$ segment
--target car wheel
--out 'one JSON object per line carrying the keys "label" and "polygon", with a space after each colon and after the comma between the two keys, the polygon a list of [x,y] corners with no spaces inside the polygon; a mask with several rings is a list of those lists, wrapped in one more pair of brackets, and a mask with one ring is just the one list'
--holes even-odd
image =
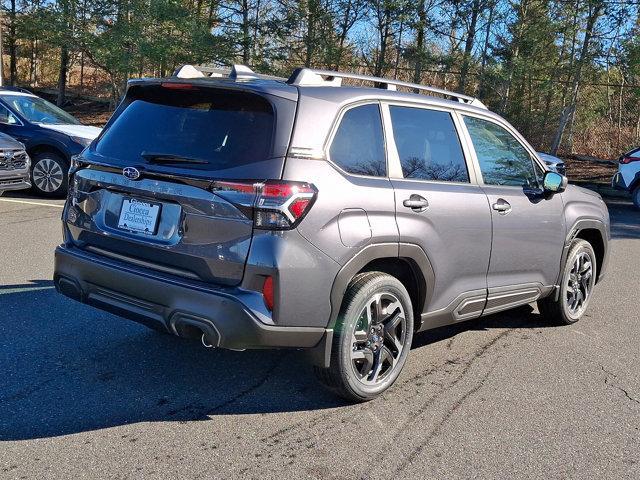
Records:
{"label": "car wheel", "polygon": [[332,348],[329,368],[315,368],[316,374],[323,384],[347,400],[359,402],[371,400],[389,388],[396,380],[404,365],[411,346],[414,325],[411,301],[407,290],[396,278],[381,272],[369,272],[356,276],[348,287],[334,330]]}
{"label": "car wheel", "polygon": [[546,317],[565,325],[577,322],[584,314],[590,301],[596,277],[596,257],[592,246],[585,240],[577,239],[571,245],[563,271],[558,300],[554,296],[538,301],[539,310]]}
{"label": "car wheel", "polygon": [[69,165],[65,159],[54,153],[45,152],[34,156],[31,169],[32,185],[32,190],[39,195],[49,197],[60,198],[66,195],[68,187],[68,175]]}
{"label": "car wheel", "polygon": [[635,188],[632,193],[632,199],[634,204],[636,208],[640,209],[640,186],[639,186]]}

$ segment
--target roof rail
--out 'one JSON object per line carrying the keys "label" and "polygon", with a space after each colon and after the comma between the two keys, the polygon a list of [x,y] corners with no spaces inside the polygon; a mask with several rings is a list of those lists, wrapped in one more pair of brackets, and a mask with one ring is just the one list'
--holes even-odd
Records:
{"label": "roof rail", "polygon": [[399,87],[417,90],[423,92],[440,95],[457,101],[463,103],[486,109],[488,108],[477,98],[438,88],[432,87],[401,81],[366,75],[308,68],[300,68],[295,70],[287,81],[287,83],[297,86],[341,86],[342,79],[351,79],[372,82],[376,84],[377,88],[381,88],[395,91]]}
{"label": "roof rail", "polygon": [[233,80],[240,81],[247,80],[264,79],[285,81],[286,79],[279,77],[269,75],[257,74],[247,66],[236,64],[230,68],[201,66],[199,65],[184,65],[175,70],[173,76],[180,78],[190,78],[211,77],[218,78],[227,77]]}

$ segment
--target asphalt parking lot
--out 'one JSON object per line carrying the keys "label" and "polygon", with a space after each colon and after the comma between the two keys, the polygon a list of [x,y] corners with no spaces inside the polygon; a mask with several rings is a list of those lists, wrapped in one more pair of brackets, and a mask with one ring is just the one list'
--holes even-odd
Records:
{"label": "asphalt parking lot", "polygon": [[588,316],[571,327],[554,327],[530,307],[416,335],[407,365],[396,386],[376,401],[361,405],[347,405],[318,387],[300,352],[206,350],[196,343],[156,333],[141,326],[72,302],[57,294],[52,285],[53,249],[60,241],[61,202],[7,195],[0,198],[0,376],[0,478],[401,478],[640,478],[640,214],[624,201],[610,203],[614,240],[607,278],[597,288]]}

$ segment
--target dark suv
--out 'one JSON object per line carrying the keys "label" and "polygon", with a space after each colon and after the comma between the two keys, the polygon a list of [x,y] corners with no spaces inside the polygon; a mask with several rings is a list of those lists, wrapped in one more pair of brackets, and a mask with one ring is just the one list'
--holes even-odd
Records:
{"label": "dark suv", "polygon": [[[308,348],[320,380],[345,398],[360,401],[375,397],[395,382],[407,358],[414,332],[463,321],[536,301],[542,312],[562,324],[574,323],[585,313],[595,283],[604,276],[610,225],[607,208],[598,194],[567,184],[566,178],[549,170],[517,131],[474,98],[432,88],[378,78],[309,69],[297,69],[288,80],[260,77],[245,67],[234,67],[228,77],[209,77],[189,65],[170,78],[131,80],[125,98],[101,134],[72,165],[70,191],[63,215],[64,242],[55,253],[55,284],[58,291],[74,299],[183,337],[202,338],[204,345],[233,349],[260,348]],[[342,80],[374,83],[372,88],[342,86]],[[398,92],[397,88],[423,91],[426,95]]]}

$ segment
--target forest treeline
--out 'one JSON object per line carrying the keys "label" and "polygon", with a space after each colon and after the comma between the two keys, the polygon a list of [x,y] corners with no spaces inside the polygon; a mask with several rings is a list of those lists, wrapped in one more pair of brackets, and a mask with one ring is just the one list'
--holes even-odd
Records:
{"label": "forest treeline", "polygon": [[2,0],[4,84],[58,88],[58,103],[63,104],[69,88],[108,97],[117,102],[131,77],[169,75],[180,64],[228,65],[241,62],[260,72],[287,76],[297,66],[313,66],[390,77],[442,87],[473,95],[510,120],[541,150],[580,153],[612,158],[640,140],[640,0],[58,0]]}

